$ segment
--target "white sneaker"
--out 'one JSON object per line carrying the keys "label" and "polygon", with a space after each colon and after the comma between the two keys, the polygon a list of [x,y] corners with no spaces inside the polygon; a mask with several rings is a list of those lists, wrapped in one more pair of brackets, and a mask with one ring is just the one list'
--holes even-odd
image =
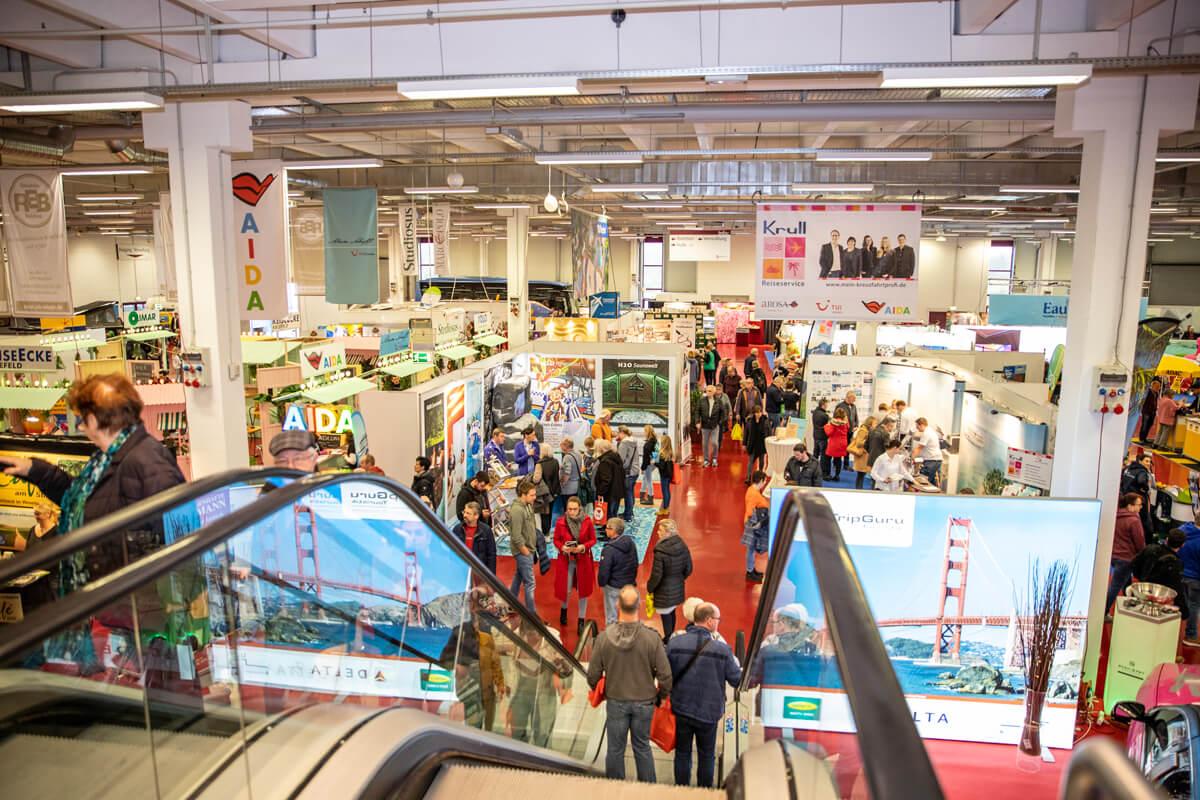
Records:
{"label": "white sneaker", "polygon": [[706,468],[710,466],[710,462],[707,460],[706,459],[703,463],[703,467],[705,467]]}

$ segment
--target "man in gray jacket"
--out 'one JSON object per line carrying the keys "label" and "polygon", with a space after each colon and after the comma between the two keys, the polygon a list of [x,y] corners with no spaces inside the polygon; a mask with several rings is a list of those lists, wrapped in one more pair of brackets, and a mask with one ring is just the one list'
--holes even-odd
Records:
{"label": "man in gray jacket", "polygon": [[[629,427],[622,424],[616,433],[617,447],[617,452],[621,459],[625,470],[625,496],[621,516],[627,523],[633,520],[634,499],[636,483],[640,473],[640,448]],[[615,510],[609,509],[610,515],[615,515]]]}
{"label": "man in gray jacket", "polygon": [[516,562],[516,568],[510,588],[514,596],[519,600],[521,587],[524,587],[526,608],[537,618],[537,612],[534,599],[535,589],[535,565],[537,558],[537,538],[536,517],[533,505],[536,498],[536,486],[531,480],[522,480],[517,487],[517,499],[511,507],[509,517],[509,538],[510,548]]}
{"label": "man in gray jacket", "polygon": [[627,585],[620,590],[617,623],[608,627],[597,639],[588,670],[588,685],[594,689],[603,675],[605,680],[607,753],[606,758],[606,777],[620,780],[625,778],[625,743],[631,739],[638,782],[656,782],[655,768],[649,740],[651,721],[657,704],[671,693],[672,672],[661,640],[657,633],[639,622],[640,596],[635,586]]}
{"label": "man in gray jacket", "polygon": [[566,503],[569,498],[578,495],[583,471],[582,460],[574,451],[574,441],[569,437],[564,437],[560,445],[561,455],[561,467],[559,476],[560,494],[556,499],[552,515],[552,526],[565,511]]}

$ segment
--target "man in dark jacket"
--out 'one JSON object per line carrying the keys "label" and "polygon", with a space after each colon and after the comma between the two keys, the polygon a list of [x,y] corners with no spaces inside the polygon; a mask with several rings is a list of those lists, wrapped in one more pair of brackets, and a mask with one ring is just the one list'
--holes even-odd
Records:
{"label": "man in dark jacket", "polygon": [[497,553],[494,535],[489,525],[481,519],[481,509],[478,503],[472,501],[467,503],[460,513],[460,522],[455,525],[452,531],[479,559],[492,573],[496,574]]}
{"label": "man in dark jacket", "polygon": [[636,584],[638,561],[635,542],[631,537],[624,535],[625,523],[620,517],[611,517],[606,524],[606,533],[608,541],[603,550],[598,573],[598,583],[602,588],[604,593],[606,626],[616,623],[618,613],[618,597],[622,587]]}
{"label": "man in dark jacket", "polygon": [[1163,383],[1156,377],[1151,382],[1150,386],[1141,404],[1140,411],[1139,434],[1137,438],[1142,442],[1148,444],[1150,432],[1156,419],[1158,403]]}
{"label": "man in dark jacket", "polygon": [[[811,414],[811,427],[814,444],[815,457],[827,470],[828,466],[825,451],[828,444],[828,437],[825,431],[825,426],[831,421],[827,408],[828,399],[820,398]],[[832,476],[823,471],[822,477],[827,480],[831,480]]]}
{"label": "man in dark jacket", "polygon": [[1129,582],[1132,572],[1132,562],[1145,546],[1144,530],[1140,518],[1142,499],[1137,493],[1129,492],[1120,497],[1115,525],[1113,545],[1110,562],[1110,580],[1104,613],[1108,614],[1117,596],[1122,593]]}
{"label": "man in dark jacket", "polygon": [[[1195,607],[1200,608],[1200,526],[1194,523],[1186,523],[1178,528],[1184,535],[1185,541],[1178,554],[1182,562],[1182,581],[1186,590],[1189,607]],[[1185,630],[1185,640],[1192,642],[1196,641],[1197,629],[1197,621],[1194,617],[1190,617]]]}
{"label": "man in dark jacket", "polygon": [[593,479],[597,498],[606,502],[608,516],[615,516],[625,492],[625,467],[620,457],[614,449],[611,440],[596,440],[593,445],[598,456]]}
{"label": "man in dark jacket", "polygon": [[1174,603],[1187,623],[1185,630],[1192,631],[1189,637],[1185,632],[1185,639],[1194,642],[1196,625],[1192,621],[1187,589],[1183,581],[1184,564],[1180,557],[1180,552],[1188,540],[1188,536],[1182,528],[1175,528],[1169,532],[1164,543],[1148,545],[1133,561],[1133,574],[1137,581],[1155,583],[1175,590],[1177,594]]}
{"label": "man in dark jacket", "polygon": [[873,467],[876,460],[886,452],[888,443],[895,438],[896,422],[895,417],[886,417],[870,433],[866,443],[868,467]]}
{"label": "man in dark jacket", "polygon": [[607,754],[606,759],[606,777],[619,780],[625,779],[625,750],[631,738],[638,782],[654,783],[656,779],[653,756],[649,744],[650,726],[656,704],[671,693],[672,671],[661,641],[655,631],[641,624],[639,619],[640,597],[635,586],[626,585],[619,592],[619,619],[598,636],[588,668],[588,684],[594,689],[602,677],[605,681]]}
{"label": "man in dark jacket", "polygon": [[717,466],[722,432],[732,414],[731,404],[726,396],[717,390],[716,385],[710,384],[705,386],[705,394],[697,401],[695,425],[701,432],[703,467]]}
{"label": "man in dark jacket", "polygon": [[823,279],[831,276],[836,278],[842,276],[842,258],[844,254],[844,247],[839,243],[840,232],[833,229],[830,233],[830,241],[821,245],[818,262],[820,269],[819,277]]}
{"label": "man in dark jacket", "polygon": [[489,474],[484,471],[480,471],[460,489],[456,499],[456,515],[460,522],[463,521],[463,511],[466,505],[473,502],[479,504],[481,511],[481,518],[486,522],[490,522],[490,514],[488,496],[491,480]]}
{"label": "man in dark jacket", "polygon": [[784,391],[785,379],[784,375],[777,372],[774,377],[771,385],[767,387],[765,394],[765,409],[770,421],[772,429],[778,428],[781,424],[784,410]]}
{"label": "man in dark jacket", "polygon": [[1121,476],[1120,491],[1122,495],[1131,492],[1138,494],[1142,499],[1141,519],[1147,535],[1153,533],[1153,522],[1149,512],[1150,506],[1150,490],[1154,483],[1152,471],[1153,465],[1153,456],[1148,452],[1143,452],[1136,460],[1129,464]]}
{"label": "man in dark jacket", "polygon": [[418,497],[427,497],[436,503],[434,477],[431,467],[431,460],[427,457],[421,456],[415,459],[414,468],[414,476],[411,488]]}
{"label": "man in dark jacket", "polygon": [[897,245],[893,251],[893,262],[892,277],[905,279],[912,278],[915,273],[915,250],[907,244],[906,234],[899,234],[897,238]]}
{"label": "man in dark jacket", "polygon": [[728,645],[715,639],[720,619],[720,611],[715,605],[704,603],[696,608],[693,624],[688,626],[685,633],[670,640],[667,649],[667,657],[672,669],[673,683],[671,702],[676,719],[676,747],[674,759],[675,785],[683,786],[690,785],[693,737],[697,748],[697,786],[707,788],[713,787],[716,734],[725,709],[725,686],[737,687],[741,679],[741,668]]}
{"label": "man in dark jacket", "polygon": [[676,619],[676,609],[685,599],[685,581],[692,574],[693,564],[690,550],[683,538],[679,536],[676,522],[667,518],[659,524],[658,531],[659,538],[654,548],[651,574],[647,582],[647,592],[654,596],[654,605],[661,617],[664,642],[669,639],[675,629]]}
{"label": "man in dark jacket", "polygon": [[784,471],[784,477],[786,485],[797,486],[822,487],[822,482],[818,461],[811,457],[804,443],[798,443],[793,448],[793,455],[786,464]]}
{"label": "man in dark jacket", "polygon": [[752,347],[749,353],[744,360],[743,372],[746,377],[750,377],[751,373],[758,365],[758,353],[757,348]]}

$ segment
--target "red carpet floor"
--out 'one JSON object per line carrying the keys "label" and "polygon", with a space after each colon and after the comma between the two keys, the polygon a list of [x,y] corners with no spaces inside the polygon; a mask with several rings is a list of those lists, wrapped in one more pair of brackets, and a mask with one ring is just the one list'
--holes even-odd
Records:
{"label": "red carpet floor", "polygon": [[[719,468],[700,467],[698,444],[693,462],[682,470],[681,483],[675,487],[670,512],[691,550],[695,571],[687,583],[687,593],[718,603],[721,609],[721,631],[731,643],[739,629],[749,636],[760,596],[760,585],[745,582],[745,548],[740,544],[746,462],[737,443],[724,440]],[[990,800],[1042,800],[1056,797],[1069,752],[1053,751],[1053,764],[1019,757],[1015,746],[927,740],[927,748],[947,798],[954,800],[974,800],[985,796]],[[836,772],[843,797],[864,798],[868,796],[853,736],[823,733],[813,741],[830,753],[838,754]],[[538,581],[537,605],[542,618],[557,628],[558,604],[553,596],[552,583],[548,577]],[[603,622],[603,605],[598,591],[592,598],[587,617]],[[1124,733],[1108,727],[1100,730],[1080,731],[1081,735],[1108,735],[1123,743]],[[740,372],[747,350],[722,347],[723,355],[734,358]],[[643,586],[649,574],[654,536],[639,574],[639,584]],[[512,561],[501,558],[500,573],[505,582],[511,578]],[[566,646],[573,647],[576,639],[573,623],[563,631]],[[573,602],[570,620],[575,620]]]}

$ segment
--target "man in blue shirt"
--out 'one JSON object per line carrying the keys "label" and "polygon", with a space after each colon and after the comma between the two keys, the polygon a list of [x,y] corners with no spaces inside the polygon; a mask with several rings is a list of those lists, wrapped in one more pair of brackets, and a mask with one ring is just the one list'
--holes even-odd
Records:
{"label": "man in blue shirt", "polygon": [[515,445],[513,458],[517,468],[517,475],[523,476],[532,474],[534,468],[541,457],[540,450],[540,445],[537,440],[535,427],[531,426],[522,431],[523,439]]}
{"label": "man in blue shirt", "polygon": [[491,435],[491,439],[483,450],[483,462],[486,469],[493,459],[506,467],[508,463],[508,458],[504,448],[506,436],[501,428],[494,428]]}

